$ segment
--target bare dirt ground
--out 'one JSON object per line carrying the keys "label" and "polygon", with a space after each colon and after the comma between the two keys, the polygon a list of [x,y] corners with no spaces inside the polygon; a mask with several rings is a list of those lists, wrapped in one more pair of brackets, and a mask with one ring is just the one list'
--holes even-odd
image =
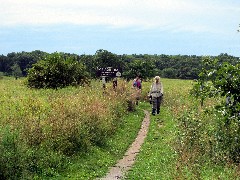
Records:
{"label": "bare dirt ground", "polygon": [[110,169],[107,175],[103,178],[100,180],[108,180],[123,179],[128,170],[131,169],[132,165],[134,164],[136,155],[139,153],[142,143],[143,145],[144,140],[147,135],[148,130],[150,122],[150,116],[148,111],[144,110],[145,116],[145,117],[142,122],[142,125],[135,140],[129,148],[122,159],[118,161],[116,165],[110,168]]}

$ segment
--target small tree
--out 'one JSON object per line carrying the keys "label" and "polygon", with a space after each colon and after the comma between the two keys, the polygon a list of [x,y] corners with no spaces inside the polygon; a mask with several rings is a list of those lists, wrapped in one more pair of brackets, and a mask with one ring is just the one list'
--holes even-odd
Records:
{"label": "small tree", "polygon": [[34,64],[32,68],[28,70],[27,83],[28,87],[39,88],[62,88],[71,85],[82,85],[88,83],[88,74],[84,65],[70,57],[64,57],[62,54],[58,53],[54,53],[47,56],[43,59]]}
{"label": "small tree", "polygon": [[216,59],[213,60],[209,58],[203,59],[203,67],[201,72],[199,75],[199,79],[193,89],[192,94],[201,99],[202,105],[204,100],[208,97],[222,97],[223,101],[215,106],[215,111],[219,118],[220,122],[218,122],[218,132],[216,132],[216,137],[221,151],[224,151],[225,155],[231,159],[236,162],[240,162],[240,99],[240,63],[233,65],[227,62],[220,62]]}
{"label": "small tree", "polygon": [[22,76],[23,75],[19,65],[16,63],[11,67],[12,71],[12,74],[16,79]]}

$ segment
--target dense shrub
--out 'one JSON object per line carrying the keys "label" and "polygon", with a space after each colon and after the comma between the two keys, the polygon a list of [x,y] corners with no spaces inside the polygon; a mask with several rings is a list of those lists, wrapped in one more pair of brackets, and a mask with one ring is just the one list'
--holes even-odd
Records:
{"label": "dense shrub", "polygon": [[240,162],[240,155],[239,157],[240,149],[240,123],[239,125],[240,117],[240,63],[233,65],[227,62],[219,62],[217,59],[213,60],[207,58],[203,60],[203,68],[199,76],[199,79],[192,92],[192,94],[201,99],[203,104],[204,99],[208,97],[221,97],[222,101],[217,104],[214,108],[214,114],[219,117],[217,126],[218,126],[217,130],[219,147],[223,148],[219,151],[224,151],[225,156],[235,162]]}
{"label": "dense shrub", "polygon": [[[178,128],[179,130],[176,148],[179,153],[179,167],[177,168],[184,170],[182,167],[188,167],[198,178],[201,173],[201,164],[205,163],[209,164],[210,163],[216,164],[217,163],[240,163],[240,129],[239,118],[240,106],[239,102],[240,90],[240,68],[239,63],[234,65],[234,66],[226,62],[220,62],[216,59],[206,58],[203,61],[201,73],[191,92],[193,96],[199,98],[200,102],[196,101],[191,108],[186,109],[185,113],[179,116],[178,121]],[[200,103],[201,101],[201,107],[199,107]]]}
{"label": "dense shrub", "polygon": [[88,74],[84,65],[77,61],[71,57],[64,57],[62,54],[58,53],[54,53],[47,56],[46,57],[46,58],[39,61],[35,64],[34,64],[32,68],[28,70],[27,83],[28,87],[39,88],[62,88],[71,85],[82,85],[86,83],[88,83]]}

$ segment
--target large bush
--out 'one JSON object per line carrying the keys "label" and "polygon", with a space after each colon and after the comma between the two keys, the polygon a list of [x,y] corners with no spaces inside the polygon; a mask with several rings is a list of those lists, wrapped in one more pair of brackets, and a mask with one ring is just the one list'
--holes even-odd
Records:
{"label": "large bush", "polygon": [[195,96],[201,99],[203,106],[203,102],[206,98],[210,98],[212,97],[221,99],[221,101],[215,105],[213,109],[207,110],[214,114],[212,122],[214,118],[216,120],[215,135],[215,144],[213,144],[216,154],[221,154],[222,158],[230,160],[236,162],[240,162],[240,98],[240,63],[233,65],[227,62],[221,62],[216,59],[214,60],[207,58],[203,62],[203,69],[199,75],[199,79],[192,92]]}
{"label": "large bush", "polygon": [[47,56],[43,59],[34,64],[32,68],[28,70],[27,83],[28,87],[39,88],[60,88],[65,87],[71,85],[82,85],[86,83],[88,83],[88,74],[84,65],[77,61],[71,57],[64,57],[62,54],[58,53],[54,53]]}

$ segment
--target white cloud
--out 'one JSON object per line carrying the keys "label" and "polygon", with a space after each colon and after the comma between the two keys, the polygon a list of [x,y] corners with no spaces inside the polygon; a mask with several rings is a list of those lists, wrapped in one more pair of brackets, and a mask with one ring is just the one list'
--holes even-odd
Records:
{"label": "white cloud", "polygon": [[209,28],[208,19],[210,19],[213,23],[223,17],[231,17],[240,12],[239,8],[233,7],[229,4],[218,1],[208,1],[204,0],[200,1],[194,0],[123,0],[119,1],[113,0],[51,0],[6,0],[2,0],[0,8],[0,22],[2,26],[25,25],[38,25],[61,24],[66,23],[84,25],[106,25],[114,27],[119,27],[138,26],[144,28],[157,28],[180,27],[178,30],[187,30],[196,32],[201,31],[214,31],[213,28]]}

